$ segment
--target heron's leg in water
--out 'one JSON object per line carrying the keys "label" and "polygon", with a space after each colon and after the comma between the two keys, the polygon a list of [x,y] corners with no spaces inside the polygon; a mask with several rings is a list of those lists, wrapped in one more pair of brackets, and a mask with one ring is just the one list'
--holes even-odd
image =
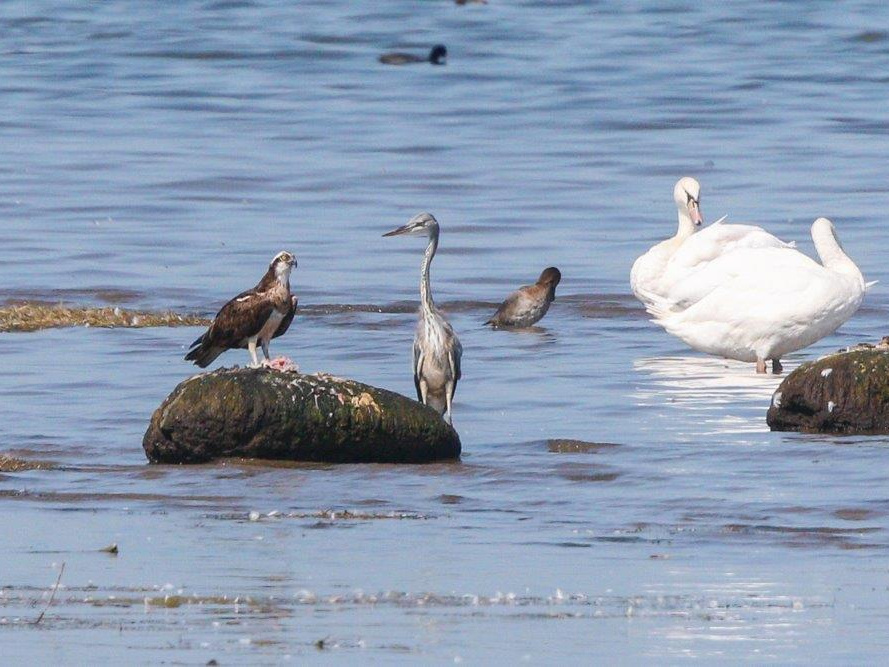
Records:
{"label": "heron's leg in water", "polygon": [[781,374],[783,370],[783,366],[778,358],[772,358],[772,370],[773,374]]}
{"label": "heron's leg in water", "polygon": [[757,359],[756,364],[756,371],[758,374],[762,374],[766,373],[766,364],[765,360]]}
{"label": "heron's leg in water", "polygon": [[253,368],[257,368],[260,366],[256,350],[257,341],[257,337],[252,337],[248,339],[248,349],[252,362],[249,366]]}
{"label": "heron's leg in water", "polygon": [[446,384],[445,390],[446,406],[445,420],[446,420],[448,424],[452,424],[452,399],[455,388],[454,383],[455,382],[451,381]]}

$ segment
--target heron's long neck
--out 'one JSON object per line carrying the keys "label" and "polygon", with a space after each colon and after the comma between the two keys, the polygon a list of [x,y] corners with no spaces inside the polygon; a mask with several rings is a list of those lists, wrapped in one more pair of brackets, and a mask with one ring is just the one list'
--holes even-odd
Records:
{"label": "heron's long neck", "polygon": [[429,242],[426,249],[421,269],[420,293],[421,297],[421,306],[426,314],[431,314],[434,309],[434,302],[431,294],[430,281],[430,266],[436,252],[438,244],[438,231],[430,233]]}

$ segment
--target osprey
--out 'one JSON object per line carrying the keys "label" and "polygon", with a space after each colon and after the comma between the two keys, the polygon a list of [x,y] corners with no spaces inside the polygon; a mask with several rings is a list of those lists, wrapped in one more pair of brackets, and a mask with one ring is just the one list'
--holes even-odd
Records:
{"label": "osprey", "polygon": [[[265,275],[255,287],[238,295],[223,306],[206,332],[193,342],[185,359],[204,369],[221,354],[228,349],[248,349],[252,362],[249,367],[257,368],[269,361],[269,343],[271,339],[282,335],[288,330],[296,311],[297,297],[291,295],[289,282],[291,271],[297,264],[296,258],[289,252],[282,251],[274,257]],[[259,361],[256,350],[257,344],[261,345],[265,359],[262,365]]]}

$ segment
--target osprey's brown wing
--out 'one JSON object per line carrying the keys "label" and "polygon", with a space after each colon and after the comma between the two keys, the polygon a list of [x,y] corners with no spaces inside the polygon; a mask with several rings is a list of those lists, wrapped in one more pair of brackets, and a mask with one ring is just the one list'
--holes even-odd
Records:
{"label": "osprey's brown wing", "polygon": [[277,338],[287,332],[293,320],[296,313],[298,302],[297,296],[291,294],[290,307],[273,335],[273,338]]}
{"label": "osprey's brown wing", "polygon": [[207,331],[193,342],[185,359],[191,361],[203,368],[208,365],[223,352],[229,349],[241,347],[245,344],[245,339],[257,335],[274,310],[274,303],[266,292],[259,292],[254,289],[243,292],[224,305],[217,314]]}
{"label": "osprey's brown wing", "polygon": [[244,339],[257,335],[267,321],[275,307],[274,302],[267,292],[257,292],[253,290],[249,290],[238,295],[223,306],[216,316],[207,333],[208,342],[213,346],[230,348],[239,347]]}

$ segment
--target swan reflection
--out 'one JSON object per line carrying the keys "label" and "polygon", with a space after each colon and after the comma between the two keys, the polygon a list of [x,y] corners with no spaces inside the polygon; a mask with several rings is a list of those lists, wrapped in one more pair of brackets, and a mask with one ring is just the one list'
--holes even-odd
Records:
{"label": "swan reflection", "polygon": [[[671,406],[686,412],[697,412],[695,427],[707,423],[717,433],[761,431],[767,428],[764,417],[773,393],[785,375],[751,374],[749,364],[737,361],[701,356],[671,356],[635,359],[632,366],[639,376],[633,396],[639,407],[658,407]],[[751,419],[750,410],[762,411],[762,419]],[[727,411],[725,405],[731,405],[734,409]]]}

